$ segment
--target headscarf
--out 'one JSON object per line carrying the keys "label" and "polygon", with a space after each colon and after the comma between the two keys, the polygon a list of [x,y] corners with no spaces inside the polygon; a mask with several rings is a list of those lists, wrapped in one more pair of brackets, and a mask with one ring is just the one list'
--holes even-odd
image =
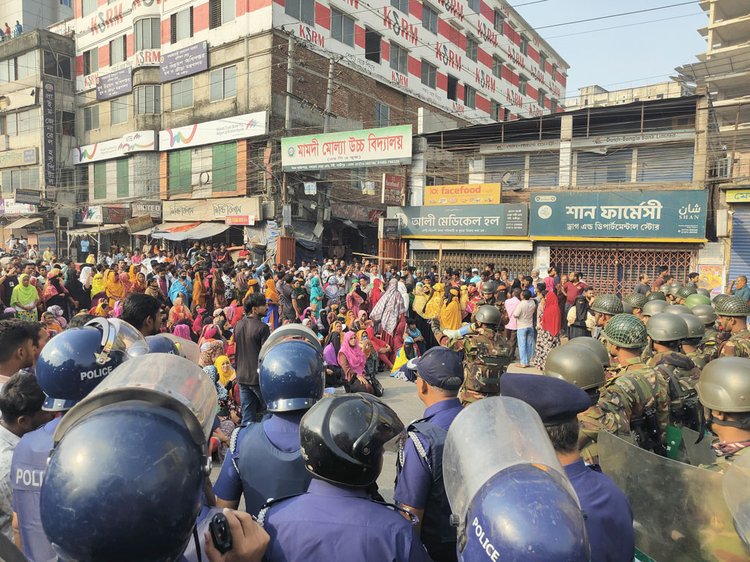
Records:
{"label": "headscarf", "polygon": [[136,265],[134,264],[130,266],[129,271],[129,275],[128,273],[130,283],[134,285],[137,281],[137,274],[140,270],[140,268]]}
{"label": "headscarf", "polygon": [[448,329],[455,330],[460,329],[462,316],[459,301],[459,291],[455,289],[450,289],[450,300],[443,308],[440,314],[440,326],[442,330]]}
{"label": "headscarf", "polygon": [[402,295],[399,290],[396,279],[391,279],[386,290],[373,309],[370,315],[371,320],[380,321],[383,331],[387,333],[393,333],[398,323],[400,315],[406,312]]}
{"label": "headscarf", "polygon": [[346,304],[348,308],[356,314],[360,313],[360,308],[364,301],[364,300],[357,290],[358,284],[352,288],[352,290],[346,295]]}
{"label": "headscarf", "polygon": [[187,308],[183,303],[182,297],[177,297],[174,302],[170,310],[168,320],[168,325],[176,325],[180,321],[185,319],[190,320],[192,317],[190,312]]}
{"label": "headscarf", "polygon": [[370,303],[372,307],[375,307],[377,303],[378,303],[382,296],[382,280],[376,277],[372,282],[372,289],[370,290],[369,297]]}
{"label": "headscarf", "polygon": [[23,285],[24,279],[30,279],[29,274],[23,274],[19,276],[19,282],[13,289],[11,295],[10,304],[13,305],[17,303],[23,306],[30,306],[39,296],[37,289],[30,282],[28,286]]}
{"label": "headscarf", "polygon": [[541,326],[543,330],[549,333],[553,337],[557,336],[560,332],[561,318],[560,308],[559,307],[554,293],[548,293],[549,299],[545,299],[545,304],[541,319]]}
{"label": "headscarf", "polygon": [[64,313],[62,309],[59,305],[54,305],[47,308],[47,312],[50,312],[54,316],[56,321],[63,329],[67,326],[67,322],[63,315]]}
{"label": "headscarf", "polygon": [[352,325],[355,321],[355,317],[353,311],[350,310],[346,312],[346,318],[345,323],[347,328],[350,330],[352,329]]}
{"label": "headscarf", "polygon": [[107,274],[105,285],[105,290],[107,295],[110,300],[110,304],[113,305],[115,301],[122,300],[125,296],[125,288],[115,271],[110,270]]}
{"label": "headscarf", "polygon": [[130,293],[132,289],[133,284],[130,279],[129,273],[124,272],[119,274],[119,277],[124,289],[126,295]]}
{"label": "headscarf", "polygon": [[219,380],[219,373],[217,367],[214,366],[214,364],[210,364],[203,367],[203,371],[206,373],[213,383],[216,391],[218,400],[221,401],[226,400],[228,393],[224,386],[220,385]]}
{"label": "headscarf", "polygon": [[412,304],[412,308],[415,312],[421,316],[423,314],[428,301],[428,298],[424,290],[424,284],[421,282],[417,282],[413,291],[414,299]]}
{"label": "headscarf", "polygon": [[320,285],[320,281],[318,277],[313,277],[310,281],[310,296],[311,304],[315,301],[319,304],[322,300],[323,296],[323,292]]}
{"label": "headscarf", "polygon": [[433,292],[426,305],[424,313],[424,317],[427,319],[432,319],[438,317],[443,304],[444,285],[441,283],[436,283],[433,287]]}
{"label": "headscarf", "polygon": [[224,347],[222,342],[217,340],[204,342],[200,347],[199,367],[213,366],[217,358],[224,354]]}
{"label": "headscarf", "polygon": [[106,288],[106,283],[104,279],[104,275],[100,272],[96,272],[93,276],[91,283],[91,296],[92,298],[100,294],[105,292]]}
{"label": "headscarf", "polygon": [[200,306],[205,306],[205,293],[202,281],[199,272],[195,273],[193,288],[192,293],[192,304],[196,309]]}
{"label": "headscarf", "polygon": [[334,321],[331,325],[330,330],[324,342],[326,346],[330,343],[332,343],[337,355],[339,351],[341,344],[341,333],[335,329],[337,324],[340,326],[342,322],[338,321]]}
{"label": "headscarf", "polygon": [[270,278],[265,281],[265,296],[267,303],[272,304],[279,304],[279,296],[276,285],[272,278]]}
{"label": "headscarf", "polygon": [[89,266],[82,267],[79,279],[80,282],[84,288],[89,288],[93,277],[93,268]]}
{"label": "headscarf", "polygon": [[355,374],[359,375],[363,374],[366,361],[366,356],[358,344],[351,348],[350,340],[358,338],[355,332],[347,332],[344,336],[344,341],[339,352],[339,355],[344,354],[351,369]]}
{"label": "headscarf", "polygon": [[[226,387],[227,383],[235,379],[236,375],[235,369],[231,365],[229,357],[225,355],[221,355],[214,361],[214,365],[216,369],[219,376],[219,383],[222,387]],[[225,362],[229,362],[230,368],[229,373],[225,374],[221,368],[221,365]]]}
{"label": "headscarf", "polygon": [[190,327],[185,324],[178,324],[174,326],[172,333],[176,336],[191,341],[190,331]]}
{"label": "headscarf", "polygon": [[217,326],[213,324],[207,324],[202,328],[198,343],[199,346],[207,342],[215,341],[219,335],[219,331]]}
{"label": "headscarf", "polygon": [[575,300],[575,310],[576,310],[574,323],[572,324],[578,327],[586,328],[586,322],[588,315],[589,310],[589,306],[588,301],[584,295],[578,295]]}
{"label": "headscarf", "polygon": [[[144,293],[147,287],[147,283],[145,277],[143,273],[139,271],[136,274],[136,281],[132,284],[131,291],[139,293]],[[142,281],[140,278],[141,276],[143,279]]]}

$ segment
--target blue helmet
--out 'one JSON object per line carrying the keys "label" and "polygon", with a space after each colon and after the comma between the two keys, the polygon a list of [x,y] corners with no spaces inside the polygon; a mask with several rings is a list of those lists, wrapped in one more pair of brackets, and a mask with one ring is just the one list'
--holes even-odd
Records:
{"label": "blue helmet", "polygon": [[514,465],[493,475],[478,491],[470,503],[459,533],[459,560],[463,562],[484,562],[491,560],[536,562],[588,562],[590,558],[589,547],[583,515],[576,501],[569,492],[561,474],[543,465],[526,463]]}
{"label": "blue helmet", "polygon": [[323,396],[325,371],[322,354],[311,344],[303,340],[292,339],[281,341],[268,350],[259,369],[259,380],[261,392],[269,412],[284,412],[309,409]]}
{"label": "blue helmet", "polygon": [[180,355],[173,340],[167,337],[163,334],[147,336],[145,339],[148,345],[149,353],[164,353],[176,355]]}
{"label": "blue helmet", "polygon": [[128,323],[115,319],[96,318],[83,327],[65,330],[50,340],[42,350],[36,366],[37,381],[47,397],[43,405],[43,410],[54,411],[63,411],[71,408],[91,392],[113,369],[132,356],[145,353],[148,348],[142,335]]}

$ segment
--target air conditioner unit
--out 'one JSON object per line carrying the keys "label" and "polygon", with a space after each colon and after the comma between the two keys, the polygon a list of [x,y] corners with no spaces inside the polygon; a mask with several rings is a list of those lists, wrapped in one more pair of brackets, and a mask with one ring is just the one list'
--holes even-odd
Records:
{"label": "air conditioner unit", "polygon": [[717,160],[716,169],[716,177],[722,179],[729,179],[732,175],[732,159],[727,157]]}

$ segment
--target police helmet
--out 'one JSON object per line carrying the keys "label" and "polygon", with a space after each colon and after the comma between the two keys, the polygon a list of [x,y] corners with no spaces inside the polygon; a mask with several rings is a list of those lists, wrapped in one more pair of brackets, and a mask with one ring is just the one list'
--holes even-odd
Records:
{"label": "police helmet", "polygon": [[476,493],[469,504],[459,541],[459,560],[463,562],[477,562],[491,560],[523,560],[527,562],[543,562],[554,561],[584,562],[590,559],[589,547],[583,513],[558,472],[537,464],[526,463],[514,465],[495,474]]}
{"label": "police helmet", "polygon": [[750,316],[750,307],[744,299],[736,296],[729,296],[726,298],[721,300],[715,304],[715,311],[717,316],[732,317],[745,317]]}
{"label": "police helmet", "polygon": [[[605,381],[605,372],[599,357],[582,345],[564,345],[552,349],[549,353],[545,364],[544,375],[550,376],[570,382],[583,390],[587,390],[600,387]],[[606,353],[602,345],[596,342],[599,348]]]}
{"label": "police helmet", "polygon": [[697,294],[697,289],[693,287],[689,287],[685,286],[687,287],[682,287],[675,292],[675,296],[678,298],[684,299],[693,294]]}
{"label": "police helmet", "polygon": [[663,312],[665,313],[677,315],[683,315],[687,314],[688,315],[693,314],[690,308],[684,305],[678,304],[673,304],[665,308]]}
{"label": "police helmet", "polygon": [[302,454],[307,470],[316,477],[334,483],[357,487],[365,487],[375,482],[381,471],[384,446],[395,438],[401,436],[404,426],[395,411],[372,395],[355,393],[335,396],[318,402],[303,416],[300,425],[300,438]]}
{"label": "police helmet", "polygon": [[492,305],[485,304],[479,307],[475,317],[475,321],[484,325],[496,327],[502,324],[502,317],[498,308]]}
{"label": "police helmet", "polygon": [[694,306],[701,305],[711,305],[711,301],[709,297],[701,294],[693,294],[688,296],[685,300],[684,305],[692,310]]}
{"label": "police helmet", "polygon": [[163,334],[158,334],[156,335],[152,335],[145,338],[150,353],[164,353],[176,355],[179,354],[176,346],[172,339],[168,338]]}
{"label": "police helmet", "polygon": [[36,375],[40,386],[47,396],[42,409],[50,411],[64,411],[71,408],[86,396],[115,368],[129,358],[145,354],[148,349],[148,345],[142,335],[131,325],[118,319],[110,319],[96,318],[80,328],[71,328],[60,333],[50,340],[41,351],[36,367]]}
{"label": "police helmet", "polygon": [[642,309],[647,300],[646,296],[641,294],[635,293],[624,296],[622,300],[624,312],[632,313],[634,308]]}
{"label": "police helmet", "polygon": [[494,295],[498,289],[498,285],[495,281],[491,281],[491,280],[483,283],[482,282],[481,289],[482,294],[490,294]]}
{"label": "police helmet", "polygon": [[187,359],[194,363],[198,363],[200,356],[200,349],[196,343],[190,340],[168,333],[160,333],[160,334],[149,336],[145,338],[149,348],[149,353],[164,353],[176,355]]}
{"label": "police helmet", "polygon": [[605,370],[610,364],[610,358],[603,344],[598,340],[589,336],[582,336],[571,339],[566,345],[569,346],[580,346],[585,348],[592,352],[599,360]]}
{"label": "police helmet", "polygon": [[652,316],[656,314],[664,312],[669,306],[668,302],[661,300],[653,300],[645,303],[642,309],[642,316]]}
{"label": "police helmet", "polygon": [[623,348],[637,349],[645,346],[647,342],[647,333],[645,324],[638,318],[634,316],[626,314],[618,314],[611,319],[603,329],[603,337],[611,344]]}
{"label": "police helmet", "polygon": [[646,327],[648,336],[654,341],[659,342],[665,342],[680,341],[688,337],[689,333],[687,324],[681,315],[674,314],[660,313],[651,317]]}
{"label": "police helmet", "polygon": [[702,288],[698,287],[700,288],[697,288],[697,294],[704,296],[710,299],[710,292],[708,289]]}
{"label": "police helmet", "polygon": [[688,331],[687,339],[702,339],[705,335],[705,327],[701,319],[693,314],[684,314],[686,315],[681,315],[682,319],[686,322]]}
{"label": "police helmet", "polygon": [[676,293],[682,288],[682,284],[678,282],[672,282],[662,286],[662,290],[665,295],[671,295],[676,296]]}
{"label": "police helmet", "polygon": [[647,302],[656,301],[654,300],[666,301],[666,297],[664,292],[660,291],[656,291],[649,293],[647,296]]}
{"label": "police helmet", "polygon": [[592,311],[609,315],[615,315],[623,312],[623,306],[621,301],[616,295],[610,294],[603,294],[605,295],[600,295],[595,298],[590,307]]}
{"label": "police helmet", "polygon": [[312,345],[303,340],[290,339],[279,342],[266,353],[263,363],[259,368],[259,381],[261,392],[269,412],[285,412],[308,409],[323,396],[325,371],[322,354]]}
{"label": "police helmet", "polygon": [[735,357],[722,357],[708,363],[702,371],[700,379],[696,385],[698,396],[702,404],[707,408],[723,412],[732,413],[750,412],[750,359]]}
{"label": "police helmet", "polygon": [[322,347],[315,333],[309,328],[300,324],[286,324],[273,331],[261,348],[258,359],[259,366],[262,365],[265,356],[274,346],[283,341],[293,339],[305,341],[311,345],[322,355],[323,351]]}
{"label": "police helmet", "polygon": [[715,311],[711,305],[697,305],[692,308],[693,315],[700,319],[705,326],[713,326],[715,322],[717,317]]}

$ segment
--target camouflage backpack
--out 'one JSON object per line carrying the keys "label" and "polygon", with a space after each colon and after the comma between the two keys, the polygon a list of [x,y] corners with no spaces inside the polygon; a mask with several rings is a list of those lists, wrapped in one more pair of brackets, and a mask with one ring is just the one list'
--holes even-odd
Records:
{"label": "camouflage backpack", "polygon": [[510,349],[504,337],[492,330],[481,328],[478,333],[464,338],[464,388],[473,391],[486,395],[499,395],[499,378],[507,369],[511,361]]}

